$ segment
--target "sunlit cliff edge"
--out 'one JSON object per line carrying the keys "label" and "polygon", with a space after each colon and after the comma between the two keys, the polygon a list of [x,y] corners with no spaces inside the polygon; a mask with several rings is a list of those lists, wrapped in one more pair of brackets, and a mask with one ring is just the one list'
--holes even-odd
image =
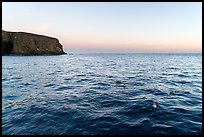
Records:
{"label": "sunlit cliff edge", "polygon": [[40,35],[24,32],[10,32],[2,30],[2,55],[59,55],[66,54],[63,50],[63,48],[58,39],[42,35]]}

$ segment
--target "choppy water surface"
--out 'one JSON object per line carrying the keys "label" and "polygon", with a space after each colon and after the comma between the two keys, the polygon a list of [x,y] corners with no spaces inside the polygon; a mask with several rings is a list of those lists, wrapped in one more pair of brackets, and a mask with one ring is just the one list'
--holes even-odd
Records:
{"label": "choppy water surface", "polygon": [[[202,134],[202,54],[76,54],[72,55],[52,56],[2,56],[2,134],[85,134],[181,134]],[[153,103],[157,103],[157,109],[152,108]],[[169,94],[173,92],[176,94]]]}

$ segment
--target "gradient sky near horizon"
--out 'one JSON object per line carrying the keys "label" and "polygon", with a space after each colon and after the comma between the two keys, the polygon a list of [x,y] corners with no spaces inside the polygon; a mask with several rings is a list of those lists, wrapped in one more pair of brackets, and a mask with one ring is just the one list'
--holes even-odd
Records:
{"label": "gradient sky near horizon", "polygon": [[22,31],[45,35],[58,38],[60,42],[63,46],[65,51],[69,52],[202,52],[202,2],[180,2],[170,3],[166,2],[162,3],[156,2],[152,3],[148,2],[143,3],[141,2],[94,2],[65,2],[67,3],[59,2],[39,2],[2,2],[2,29],[8,31]]}

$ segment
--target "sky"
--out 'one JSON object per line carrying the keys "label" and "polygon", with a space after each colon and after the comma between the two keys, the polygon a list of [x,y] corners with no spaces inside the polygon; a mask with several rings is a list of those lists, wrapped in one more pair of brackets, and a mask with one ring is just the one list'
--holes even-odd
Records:
{"label": "sky", "polygon": [[166,2],[162,3],[158,2],[151,3],[151,2],[85,2],[9,2],[2,2],[2,29],[8,31],[27,32],[49,36],[57,38],[63,46],[64,50],[67,52],[128,52],[144,53],[152,52],[150,53],[165,52],[202,52],[202,2]]}

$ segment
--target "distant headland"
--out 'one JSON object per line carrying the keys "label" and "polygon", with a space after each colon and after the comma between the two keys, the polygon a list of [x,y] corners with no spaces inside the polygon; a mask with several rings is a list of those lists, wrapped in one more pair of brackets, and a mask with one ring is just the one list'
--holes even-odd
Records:
{"label": "distant headland", "polygon": [[24,32],[10,32],[2,30],[2,55],[59,55],[66,54],[63,50],[63,48],[58,39],[46,36],[40,35]]}

